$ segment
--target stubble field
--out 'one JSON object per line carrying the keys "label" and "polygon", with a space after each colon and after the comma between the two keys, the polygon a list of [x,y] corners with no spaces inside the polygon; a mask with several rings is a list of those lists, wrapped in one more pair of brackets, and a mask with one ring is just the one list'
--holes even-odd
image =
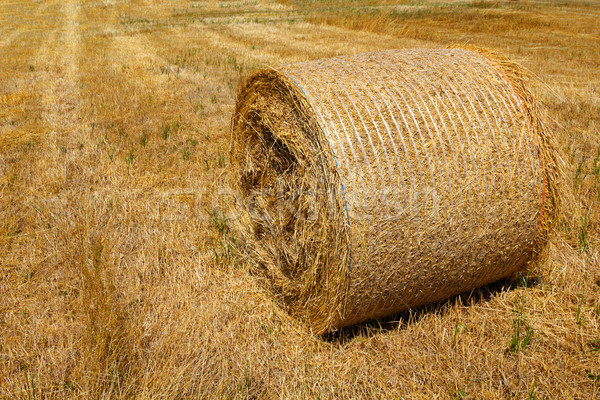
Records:
{"label": "stubble field", "polygon": [[[600,399],[600,3],[580,1],[449,1],[445,2],[297,1],[82,1],[0,0],[0,398],[291,398],[321,399],[342,398],[531,398]],[[291,318],[254,279],[232,249],[229,208],[229,127],[239,81],[258,67],[382,49],[445,47],[458,44],[484,46],[508,55],[528,68],[540,83],[533,86],[565,164],[566,203],[544,262],[513,282],[498,283],[428,307],[322,336],[313,335],[302,323]]]}

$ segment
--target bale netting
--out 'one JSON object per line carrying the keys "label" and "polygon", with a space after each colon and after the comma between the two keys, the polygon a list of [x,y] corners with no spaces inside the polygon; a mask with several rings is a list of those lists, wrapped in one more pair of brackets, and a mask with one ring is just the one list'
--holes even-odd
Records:
{"label": "bale netting", "polygon": [[527,89],[526,76],[519,67],[503,58],[480,50],[446,49],[386,51],[293,64],[256,72],[241,85],[232,122],[231,155],[243,207],[236,220],[241,248],[248,262],[292,314],[307,322],[314,332],[321,333],[443,299],[513,275],[526,267],[541,254],[557,212],[557,157]]}

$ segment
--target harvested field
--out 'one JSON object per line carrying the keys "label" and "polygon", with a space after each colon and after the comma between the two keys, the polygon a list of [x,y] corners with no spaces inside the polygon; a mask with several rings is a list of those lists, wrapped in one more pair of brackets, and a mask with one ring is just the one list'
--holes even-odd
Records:
{"label": "harvested field", "polygon": [[[596,2],[468,1],[394,3],[363,1],[112,1],[7,1],[0,2],[0,398],[298,398],[302,399],[367,398],[559,398],[592,399],[600,397],[600,139],[600,7]],[[234,223],[239,216],[231,212],[233,164],[230,154],[231,120],[240,83],[256,69],[392,49],[440,49],[456,45],[485,47],[521,63],[541,84],[529,84],[564,164],[564,203],[542,262],[517,279],[500,281],[433,304],[318,336],[286,311],[285,303],[265,289],[247,261],[237,255]],[[441,164],[440,176],[444,178],[455,161]]]}

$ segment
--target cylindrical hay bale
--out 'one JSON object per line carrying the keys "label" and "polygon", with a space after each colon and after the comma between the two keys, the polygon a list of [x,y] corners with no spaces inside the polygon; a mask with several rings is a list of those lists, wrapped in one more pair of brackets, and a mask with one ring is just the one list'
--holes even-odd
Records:
{"label": "cylindrical hay bale", "polygon": [[388,51],[300,63],[259,71],[246,80],[240,89],[232,122],[232,158],[243,206],[237,222],[240,243],[247,260],[291,312],[307,322],[315,332],[319,333],[437,301],[512,275],[526,267],[541,252],[556,214],[556,157],[518,67],[503,58],[479,51],[449,49]]}

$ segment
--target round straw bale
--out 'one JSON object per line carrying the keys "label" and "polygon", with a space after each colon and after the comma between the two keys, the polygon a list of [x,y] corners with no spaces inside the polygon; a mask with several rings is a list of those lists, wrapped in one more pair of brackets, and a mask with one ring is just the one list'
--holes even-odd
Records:
{"label": "round straw bale", "polygon": [[291,313],[306,321],[317,334],[369,319],[377,318],[436,301],[516,274],[540,255],[557,212],[556,155],[537,113],[522,70],[510,61],[486,52],[461,49],[388,51],[314,61],[261,70],[247,79],[240,89],[232,122],[231,156],[242,207],[236,218],[240,247],[255,273],[263,279]]}

